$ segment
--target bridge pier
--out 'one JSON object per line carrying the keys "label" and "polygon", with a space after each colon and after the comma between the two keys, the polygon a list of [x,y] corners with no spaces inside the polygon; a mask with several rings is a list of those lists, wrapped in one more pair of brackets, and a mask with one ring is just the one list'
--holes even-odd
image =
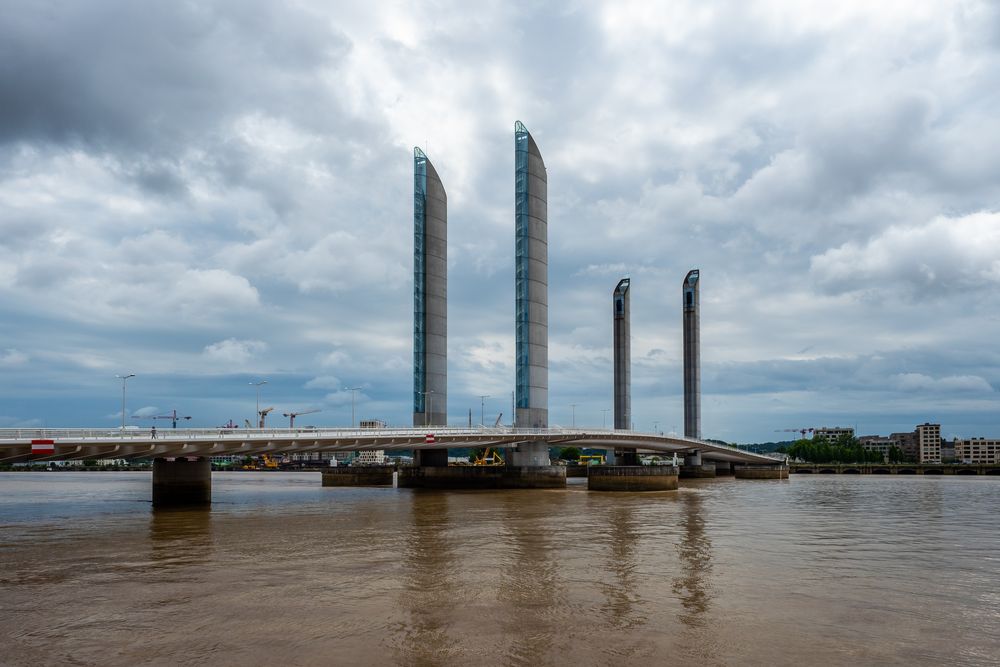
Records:
{"label": "bridge pier", "polygon": [[674,466],[631,466],[618,465],[614,466],[590,466],[588,477],[588,490],[599,491],[615,491],[630,492],[676,490],[678,486],[678,468]]}
{"label": "bridge pier", "polygon": [[211,505],[211,465],[208,458],[201,457],[197,458],[157,458],[153,460],[152,481],[152,503],[154,507],[198,506]]}
{"label": "bridge pier", "polygon": [[397,484],[399,488],[457,489],[504,489],[527,488],[566,488],[566,468],[562,466],[459,466],[437,467],[405,467],[400,469]]}
{"label": "bridge pier", "polygon": [[637,466],[641,465],[639,461],[638,452],[634,449],[618,449],[614,451],[614,464],[620,466]]}
{"label": "bridge pier", "polygon": [[715,468],[715,472],[716,476],[724,476],[733,475],[733,471],[732,464],[727,461],[714,461]]}
{"label": "bridge pier", "polygon": [[785,464],[776,464],[774,465],[738,465],[734,467],[734,474],[737,479],[788,479],[789,471],[789,467]]}
{"label": "bridge pier", "polygon": [[414,465],[420,467],[448,467],[448,450],[445,448],[435,448],[433,449],[416,449],[414,452]]}
{"label": "bridge pier", "polygon": [[333,467],[322,471],[322,487],[361,486],[392,486],[395,466],[363,466]]}
{"label": "bridge pier", "polygon": [[700,450],[690,450],[684,454],[684,463],[681,467],[679,473],[680,478],[712,478],[716,476],[716,473],[714,464],[704,464],[702,458]]}
{"label": "bridge pier", "polygon": [[509,457],[509,462],[512,467],[551,467],[548,442],[539,441],[520,443],[510,450]]}

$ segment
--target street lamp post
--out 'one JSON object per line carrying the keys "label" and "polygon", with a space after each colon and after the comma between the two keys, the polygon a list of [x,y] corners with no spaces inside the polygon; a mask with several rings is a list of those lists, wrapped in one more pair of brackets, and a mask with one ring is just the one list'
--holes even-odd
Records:
{"label": "street lamp post", "polygon": [[602,409],[603,417],[602,424],[602,428],[606,430],[606,421],[607,413],[611,410],[609,409]]}
{"label": "street lamp post", "polygon": [[577,405],[578,404],[571,404],[572,412],[572,428],[575,429],[575,409]]}
{"label": "street lamp post", "polygon": [[353,387],[349,388],[344,388],[352,392],[352,404],[351,402],[352,410],[352,428],[355,428],[355,399],[357,391],[361,390],[361,387]]}
{"label": "street lamp post", "polygon": [[484,412],[485,400],[491,397],[490,395],[480,395],[481,401],[481,426],[485,426],[484,416]]}
{"label": "street lamp post", "polygon": [[125,431],[126,399],[126,383],[129,378],[135,377],[135,374],[121,375],[116,374],[116,378],[122,379],[122,419],[121,434],[123,438]]}
{"label": "street lamp post", "polygon": [[247,384],[251,385],[256,387],[256,406],[255,421],[260,428],[260,425],[260,391],[260,387],[265,384],[267,384],[267,381],[260,381],[256,382],[251,382]]}
{"label": "street lamp post", "polygon": [[659,421],[654,421],[653,424],[653,431],[654,435],[659,433],[658,432],[657,427],[658,427]]}

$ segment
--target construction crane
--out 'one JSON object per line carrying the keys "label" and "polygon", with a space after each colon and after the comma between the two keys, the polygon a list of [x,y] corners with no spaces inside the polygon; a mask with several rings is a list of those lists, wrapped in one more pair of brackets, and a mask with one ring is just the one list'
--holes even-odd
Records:
{"label": "construction crane", "polygon": [[284,417],[288,417],[290,421],[289,422],[289,428],[294,428],[294,421],[297,416],[309,414],[316,413],[321,411],[321,409],[313,409],[311,410],[296,412],[282,413]]}
{"label": "construction crane", "polygon": [[273,406],[260,410],[259,417],[259,428],[263,429],[265,426],[266,418],[269,413],[274,410]]}
{"label": "construction crane", "polygon": [[151,416],[145,416],[133,415],[131,419],[152,419],[150,420],[168,419],[172,420],[172,428],[177,429],[177,420],[189,420],[193,418],[190,416],[179,416],[175,408],[171,413],[163,415]]}
{"label": "construction crane", "polygon": [[476,466],[501,466],[505,463],[498,450],[488,446],[479,457],[474,460],[473,464]]}
{"label": "construction crane", "polygon": [[788,428],[784,429],[778,429],[774,432],[791,432],[800,433],[802,439],[805,439],[807,433],[812,434],[815,428]]}

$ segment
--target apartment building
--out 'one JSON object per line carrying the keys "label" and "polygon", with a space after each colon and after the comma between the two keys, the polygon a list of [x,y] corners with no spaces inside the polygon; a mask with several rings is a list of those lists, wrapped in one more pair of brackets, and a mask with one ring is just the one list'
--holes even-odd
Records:
{"label": "apartment building", "polygon": [[854,437],[854,429],[849,427],[821,427],[814,429],[813,437],[818,438],[822,437],[832,443],[845,434],[850,437]]}
{"label": "apartment building", "polygon": [[915,430],[917,445],[919,463],[941,463],[941,429],[940,424],[934,424],[926,423],[917,426]]}
{"label": "apartment building", "polygon": [[960,440],[955,441],[956,457],[962,463],[987,464],[995,464],[1000,463],[1000,439],[975,438]]}
{"label": "apartment building", "polygon": [[891,437],[875,435],[860,436],[858,440],[862,447],[871,451],[877,451],[882,455],[885,462],[889,461],[889,450],[894,447],[899,448],[899,441]]}

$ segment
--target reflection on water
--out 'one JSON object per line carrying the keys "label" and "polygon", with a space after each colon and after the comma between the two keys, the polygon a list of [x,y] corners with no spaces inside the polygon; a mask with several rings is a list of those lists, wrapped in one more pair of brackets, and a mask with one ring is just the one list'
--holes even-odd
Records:
{"label": "reflection on water", "polygon": [[239,664],[574,665],[724,665],[761,664],[995,665],[1000,649],[1000,597],[997,591],[1000,478],[817,476],[772,483],[725,479],[689,483],[668,494],[591,494],[584,490],[452,492],[322,488],[317,473],[224,473],[213,479],[217,502],[208,510],[149,512],[149,475],[66,473],[52,475],[0,474],[0,663],[16,665],[55,664]]}
{"label": "reflection on water", "polygon": [[211,510],[206,508],[190,509],[154,509],[150,511],[149,530],[150,557],[157,570],[162,571],[209,562],[213,557]]}
{"label": "reflection on water", "polygon": [[505,634],[510,640],[504,664],[552,664],[554,659],[552,653],[553,643],[560,628],[555,611],[560,607],[561,583],[558,576],[558,565],[553,555],[552,535],[554,524],[562,514],[562,494],[544,494],[545,502],[527,503],[523,502],[523,492],[497,494],[503,519],[502,530],[503,542],[506,546],[501,564],[502,576],[497,594],[498,603],[509,610],[503,624]]}
{"label": "reflection on water", "polygon": [[720,644],[720,635],[730,631],[725,625],[717,626],[712,622],[713,582],[712,542],[706,531],[706,511],[701,490],[686,490],[681,495],[680,539],[676,546],[679,562],[680,574],[672,579],[672,589],[682,605],[678,617],[685,640],[679,653],[691,662],[701,665],[711,665],[726,664],[719,658]]}
{"label": "reflection on water", "polygon": [[711,555],[711,542],[705,531],[705,522],[701,496],[697,493],[683,493],[682,498],[682,510],[681,525],[683,530],[680,543],[676,546],[680,560],[681,574],[673,579],[673,591],[678,595],[684,610],[680,617],[681,622],[692,628],[704,628],[711,601],[711,587],[708,579],[712,568]]}
{"label": "reflection on water", "polygon": [[406,613],[407,619],[402,625],[397,652],[405,664],[440,664],[455,653],[455,640],[449,636],[449,617],[454,601],[453,572],[458,564],[455,560],[454,549],[446,532],[452,519],[449,512],[449,493],[419,490],[414,492],[410,509],[410,528],[405,540],[403,568],[404,585],[400,595],[400,608]]}
{"label": "reflection on water", "polygon": [[610,506],[607,518],[610,534],[610,547],[606,564],[606,569],[612,577],[601,582],[602,591],[606,598],[604,608],[611,626],[616,630],[633,628],[645,623],[647,618],[642,611],[643,601],[638,591],[636,552],[639,537],[633,505]]}

